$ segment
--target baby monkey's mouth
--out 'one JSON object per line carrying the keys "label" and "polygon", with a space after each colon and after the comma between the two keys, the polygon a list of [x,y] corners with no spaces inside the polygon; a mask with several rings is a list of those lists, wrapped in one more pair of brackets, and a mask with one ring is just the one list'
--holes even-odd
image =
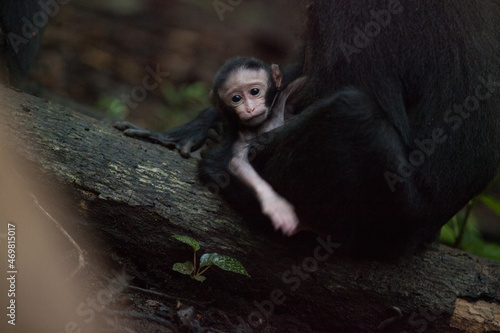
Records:
{"label": "baby monkey's mouth", "polygon": [[255,126],[259,125],[267,119],[267,114],[268,114],[267,110],[264,110],[258,114],[254,114],[249,118],[241,121],[246,125],[249,126]]}

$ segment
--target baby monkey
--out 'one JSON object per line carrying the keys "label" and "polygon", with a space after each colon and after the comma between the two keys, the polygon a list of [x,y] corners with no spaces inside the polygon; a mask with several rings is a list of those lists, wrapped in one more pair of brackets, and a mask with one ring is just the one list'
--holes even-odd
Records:
{"label": "baby monkey", "polygon": [[275,191],[256,171],[251,165],[248,157],[249,149],[249,141],[255,138],[260,134],[268,132],[284,124],[285,120],[293,115],[294,93],[306,83],[306,77],[297,78],[284,87],[283,75],[277,64],[269,65],[257,59],[251,58],[234,58],[225,63],[216,75],[211,95],[214,106],[222,113],[225,119],[231,142],[231,156],[229,164],[230,172],[253,191],[259,203],[263,214],[269,217],[275,229],[280,229],[285,235],[292,235],[298,231],[299,221],[293,205]]}

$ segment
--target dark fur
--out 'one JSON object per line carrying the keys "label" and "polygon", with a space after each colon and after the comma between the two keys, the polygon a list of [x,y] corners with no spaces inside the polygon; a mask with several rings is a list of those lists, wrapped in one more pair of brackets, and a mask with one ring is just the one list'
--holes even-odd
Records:
{"label": "dark fur", "polygon": [[[300,221],[342,243],[342,248],[357,255],[385,257],[414,252],[423,241],[431,239],[445,222],[485,187],[495,174],[500,158],[500,0],[421,0],[401,1],[403,9],[363,47],[348,60],[340,46],[346,43],[354,45],[355,27],[363,29],[369,21],[375,21],[370,11],[387,10],[392,0],[317,0],[310,4],[303,51],[303,74],[309,77],[298,111],[302,112],[283,127],[269,133],[270,140],[258,154],[253,163],[259,174],[271,184],[275,190],[294,204]],[[416,140],[431,139],[435,129],[442,129],[447,136],[421,164],[391,191],[384,176],[386,172],[397,173],[401,158],[409,159],[409,155],[419,148]],[[494,82],[491,97],[480,101],[480,108],[463,118],[449,111],[475,94],[477,86],[481,86],[481,77]],[[225,171],[228,161],[220,148],[210,152],[200,166],[200,175],[205,182],[214,182],[216,175]],[[222,194],[243,208],[247,205],[247,191],[233,178],[222,189]]]}

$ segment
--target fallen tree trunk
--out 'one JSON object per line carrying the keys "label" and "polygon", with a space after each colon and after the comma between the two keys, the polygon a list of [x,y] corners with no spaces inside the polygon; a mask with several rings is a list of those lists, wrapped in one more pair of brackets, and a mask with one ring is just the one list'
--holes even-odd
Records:
{"label": "fallen tree trunk", "polygon": [[[198,183],[196,176],[197,161],[185,159],[161,146],[125,137],[108,122],[91,119],[64,107],[0,86],[0,132],[6,135],[12,148],[36,174],[44,177],[46,188],[66,193],[60,201],[81,217],[78,227],[65,220],[65,227],[72,230],[75,238],[95,237],[96,248],[86,248],[95,256],[108,257],[123,265],[146,285],[153,285],[179,297],[199,302],[210,301],[218,308],[224,308],[235,328],[261,331],[281,317],[296,323],[299,331],[373,331],[377,330],[423,332],[471,332],[500,330],[500,263],[480,258],[445,247],[435,248],[397,263],[352,260],[335,256],[336,245],[314,237],[311,241],[285,240],[277,235],[251,230],[232,209]],[[245,266],[251,278],[213,269],[208,272],[206,281],[202,284],[172,270],[173,263],[193,258],[189,248],[172,238],[174,234],[188,235],[198,240],[202,247],[201,251],[215,252],[236,258]]]}

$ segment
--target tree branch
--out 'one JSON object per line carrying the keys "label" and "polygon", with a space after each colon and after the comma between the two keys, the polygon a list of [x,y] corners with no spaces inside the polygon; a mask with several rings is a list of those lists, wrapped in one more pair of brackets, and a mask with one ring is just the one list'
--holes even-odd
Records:
{"label": "tree branch", "polygon": [[[258,331],[275,317],[290,316],[316,331],[376,330],[380,325],[390,331],[467,332],[486,330],[500,330],[500,263],[478,258],[446,247],[435,248],[397,263],[352,260],[335,256],[335,246],[310,235],[289,239],[250,227],[226,204],[199,184],[196,175],[197,161],[185,159],[161,146],[128,138],[112,127],[110,122],[94,120],[61,106],[0,86],[0,132],[6,134],[15,152],[24,159],[34,172],[47,179],[46,186],[58,192],[66,191],[64,202],[85,218],[77,230],[95,238],[99,247],[90,250],[96,255],[107,256],[116,255],[144,282],[158,286],[173,295],[199,301],[216,299],[215,304],[232,312],[235,323]],[[172,270],[173,263],[191,259],[191,249],[169,236],[175,234],[191,236],[200,242],[202,251],[229,255],[242,262],[252,279],[216,269],[210,271],[203,285]]]}

